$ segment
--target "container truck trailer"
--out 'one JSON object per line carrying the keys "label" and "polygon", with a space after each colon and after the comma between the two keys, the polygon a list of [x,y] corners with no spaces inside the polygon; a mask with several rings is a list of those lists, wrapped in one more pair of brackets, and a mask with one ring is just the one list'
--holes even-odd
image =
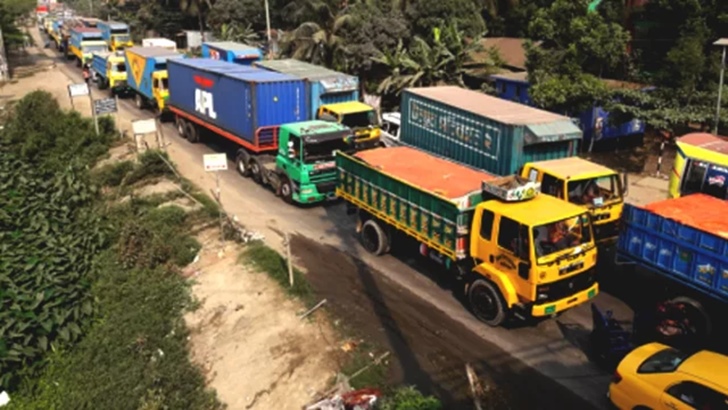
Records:
{"label": "container truck trailer", "polygon": [[79,25],[70,29],[70,39],[69,43],[70,57],[75,59],[78,67],[90,63],[94,52],[104,52],[108,50],[106,43],[101,36],[101,31],[95,28],[90,28]]}
{"label": "container truck trailer", "polygon": [[125,49],[126,48],[135,46],[131,38],[129,26],[126,23],[110,21],[100,21],[97,26],[101,32],[103,40],[107,43],[109,50],[113,52]]}
{"label": "container truck trailer", "polygon": [[401,146],[388,148],[377,148],[353,154],[337,153],[336,164],[339,174],[336,192],[359,217],[357,230],[364,248],[377,256],[387,252],[398,234],[419,242],[421,254],[443,265],[447,271],[463,281],[466,299],[476,317],[491,326],[498,326],[511,315],[521,318],[553,315],[583,303],[595,297],[598,291],[594,270],[597,252],[593,238],[589,214],[582,208],[539,193],[539,184],[525,180],[517,176],[499,177],[458,164],[410,147]]}
{"label": "container truck trailer", "polygon": [[714,334],[725,334],[725,314],[728,310],[728,224],[726,220],[728,205],[725,201],[703,194],[695,194],[656,202],[645,206],[625,205],[623,220],[624,227],[619,239],[617,253],[618,263],[631,263],[645,269],[648,274],[649,283],[636,291],[658,299],[658,311],[643,316],[649,319],[641,321],[635,318],[636,325],[641,322],[640,329],[666,343],[692,347],[703,344]]}
{"label": "container truck trailer", "polygon": [[581,130],[567,117],[486,95],[482,93],[453,86],[410,88],[403,91],[401,101],[401,119],[400,142],[501,176],[513,174],[526,163],[574,156],[582,136]]}
{"label": "container truck trailer", "polygon": [[312,203],[335,198],[334,192],[336,176],[333,154],[336,150],[350,150],[351,130],[339,124],[317,121],[305,121],[304,81],[292,76],[210,59],[170,60],[169,66],[170,86],[169,108],[175,114],[179,134],[191,142],[198,142],[204,132],[211,132],[237,144],[236,167],[241,176],[250,176],[257,182],[270,187],[287,202]]}
{"label": "container truck trailer", "polygon": [[166,112],[166,101],[169,95],[167,63],[172,60],[185,58],[182,54],[159,47],[140,47],[136,46],[124,50],[125,60],[125,66],[127,74],[127,84],[134,94],[137,108],[142,109],[150,106],[162,113]]}
{"label": "container truck trailer", "polygon": [[123,51],[115,52],[98,52],[93,54],[91,62],[91,68],[94,79],[99,89],[110,89],[113,95],[118,95],[125,94],[131,91],[127,83],[127,76],[125,60]]}
{"label": "container truck trailer", "polygon": [[381,130],[378,114],[374,108],[366,104],[359,102],[359,81],[357,77],[345,74],[294,59],[285,59],[281,60],[270,60],[255,62],[255,66],[268,70],[296,76],[306,81],[307,115],[309,119],[321,119],[338,122],[350,128],[355,132],[356,144],[363,149],[379,146],[381,138]]}
{"label": "container truck trailer", "polygon": [[203,42],[201,47],[202,57],[212,59],[225,61],[237,64],[248,66],[263,59],[263,53],[259,48],[245,44],[236,42],[224,41],[226,42]]}

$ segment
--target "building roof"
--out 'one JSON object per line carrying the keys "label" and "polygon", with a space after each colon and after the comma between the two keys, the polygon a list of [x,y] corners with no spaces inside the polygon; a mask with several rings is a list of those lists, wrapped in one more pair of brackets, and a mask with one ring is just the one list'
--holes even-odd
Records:
{"label": "building roof", "polygon": [[728,211],[728,204],[725,200],[716,198],[708,195],[699,193],[677,198],[673,198],[652,203],[644,206],[645,209],[663,217],[674,220],[685,225],[728,239],[728,220],[724,217]]}
{"label": "building roof", "polygon": [[437,101],[474,114],[487,117],[505,124],[528,125],[550,123],[567,121],[573,125],[568,117],[502,99],[471,90],[453,86],[441,86],[437,87],[409,88],[404,91]]}
{"label": "building roof", "polygon": [[[480,40],[480,44],[484,49],[473,54],[472,57],[474,60],[481,61],[488,58],[488,49],[495,48],[505,63],[506,66],[520,70],[526,70],[526,53],[524,46],[526,39],[522,38],[496,37],[488,37]],[[539,46],[542,42],[536,41],[534,45]]]}
{"label": "building roof", "polygon": [[377,148],[359,152],[354,155],[374,168],[407,184],[438,195],[448,199],[457,199],[469,194],[481,191],[482,181],[494,179],[493,175],[431,155],[423,151],[404,146],[384,148]]}

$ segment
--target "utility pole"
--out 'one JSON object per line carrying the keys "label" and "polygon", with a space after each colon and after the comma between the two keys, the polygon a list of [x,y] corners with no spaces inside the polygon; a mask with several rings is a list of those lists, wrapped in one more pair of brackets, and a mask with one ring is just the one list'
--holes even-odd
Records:
{"label": "utility pole", "polygon": [[270,55],[271,51],[271,29],[270,24],[269,5],[269,1],[265,0],[265,9],[266,21],[266,25],[267,43],[268,55]]}
{"label": "utility pole", "polygon": [[720,118],[721,105],[723,85],[724,83],[724,75],[726,64],[726,48],[728,45],[728,38],[722,38],[713,43],[714,45],[722,47],[722,56],[720,76],[718,94],[718,98],[716,110],[716,114],[713,134],[718,135],[718,130]]}

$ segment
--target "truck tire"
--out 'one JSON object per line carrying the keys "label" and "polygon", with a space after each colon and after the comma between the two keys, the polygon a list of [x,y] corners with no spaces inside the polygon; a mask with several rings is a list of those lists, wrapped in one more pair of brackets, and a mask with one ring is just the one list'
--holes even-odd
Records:
{"label": "truck tire", "polygon": [[475,279],[468,287],[467,296],[471,311],[480,320],[490,326],[496,327],[502,324],[506,318],[506,312],[502,298],[498,289],[492,283],[482,279]]}
{"label": "truck tire", "polygon": [[136,107],[140,110],[142,110],[144,109],[146,105],[144,99],[140,94],[136,94],[135,97],[135,103]]}
{"label": "truck tire", "polygon": [[199,142],[200,140],[200,130],[194,122],[188,121],[185,127],[186,129],[186,138],[189,142],[194,144]]}
{"label": "truck tire", "polygon": [[236,160],[236,168],[239,174],[244,177],[250,177],[251,173],[250,166],[250,157],[246,150],[241,149],[237,151]]}
{"label": "truck tire", "polygon": [[703,322],[695,324],[694,329],[696,336],[701,339],[708,338],[712,333],[712,324],[710,317],[701,303],[691,298],[683,296],[678,296],[669,301],[670,303],[677,304],[683,304],[690,307],[690,314],[696,319],[698,319]]}
{"label": "truck tire", "polygon": [[251,175],[254,181],[259,184],[263,185],[263,174],[262,176],[263,169],[261,165],[258,161],[254,156],[249,162]]}
{"label": "truck tire", "polygon": [[283,200],[285,202],[289,204],[293,204],[293,187],[291,182],[287,177],[282,177],[281,183],[279,189],[279,194]]}
{"label": "truck tire", "polygon": [[387,252],[390,246],[390,238],[380,224],[374,219],[368,219],[362,226],[360,234],[360,240],[364,248],[371,253],[378,256]]}
{"label": "truck tire", "polygon": [[176,127],[178,134],[181,138],[185,139],[187,138],[186,133],[187,132],[186,125],[187,121],[183,118],[177,115],[176,120]]}

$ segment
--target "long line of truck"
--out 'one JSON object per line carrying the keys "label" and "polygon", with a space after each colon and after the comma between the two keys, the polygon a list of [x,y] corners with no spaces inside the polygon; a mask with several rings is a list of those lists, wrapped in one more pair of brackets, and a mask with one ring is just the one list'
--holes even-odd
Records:
{"label": "long line of truck", "polygon": [[[252,47],[230,42],[203,44],[203,58],[187,58],[173,47],[131,46],[120,31],[103,37],[108,49],[94,54],[92,60],[100,88],[129,91],[140,109],[149,107],[173,116],[179,135],[193,143],[214,134],[238,145],[235,161],[239,174],[269,186],[288,203],[315,203],[341,197],[358,216],[358,229],[363,247],[374,254],[386,253],[399,236],[418,243],[420,254],[440,263],[459,280],[475,316],[494,327],[510,317],[547,317],[593,299],[598,293],[597,254],[606,256],[614,243],[619,261],[640,264],[676,286],[665,301],[682,307],[654,324],[661,327],[669,320],[683,322],[697,313],[705,330],[717,327],[714,310],[704,307],[715,303],[725,308],[728,245],[722,235],[689,218],[678,223],[694,234],[690,243],[679,243],[682,237],[669,230],[652,243],[646,239],[656,219],[662,228],[676,222],[676,216],[665,216],[652,209],[624,205],[628,182],[625,175],[574,156],[582,135],[577,127],[566,117],[456,87],[409,88],[402,95],[400,146],[381,148],[379,119],[375,109],[360,102],[358,78],[295,60],[265,60]],[[681,249],[693,258],[690,267],[676,267],[677,262],[659,262],[654,254],[674,253]],[[711,239],[718,250],[706,257],[704,241],[695,242],[697,237]],[[44,21],[51,38],[64,23]],[[725,201],[710,205],[724,210]],[[697,206],[683,212],[697,212]],[[674,207],[669,202],[660,209]]]}

